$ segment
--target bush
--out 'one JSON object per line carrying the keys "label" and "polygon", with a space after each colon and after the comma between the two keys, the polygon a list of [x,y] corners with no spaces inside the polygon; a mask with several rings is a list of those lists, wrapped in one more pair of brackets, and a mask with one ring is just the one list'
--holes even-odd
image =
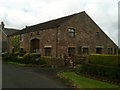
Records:
{"label": "bush", "polygon": [[[25,55],[24,53],[23,60],[25,64],[35,64],[42,65],[47,63],[42,59],[41,60],[41,55],[36,53],[26,53]],[[36,59],[37,59],[37,60],[36,61]]]}
{"label": "bush", "polygon": [[41,57],[41,60],[45,61],[47,64],[47,65],[55,67],[59,67],[64,66],[64,59],[58,58],[54,58],[47,56],[45,57]]}
{"label": "bush", "polygon": [[17,62],[22,63],[22,59],[17,57],[18,53],[8,53],[4,55],[3,60],[13,62]]}
{"label": "bush", "polygon": [[23,57],[26,52],[22,51],[20,53],[19,51],[19,56]]}
{"label": "bush", "polygon": [[115,80],[120,81],[120,68],[116,67],[113,67],[101,65],[89,64],[85,64],[85,63],[80,66],[82,67],[79,67],[79,72],[82,73],[93,75],[95,75],[96,77],[96,75],[100,77],[104,77],[109,80]]}
{"label": "bush", "polygon": [[31,53],[30,56],[30,58],[35,59],[40,58],[41,55],[37,53]]}
{"label": "bush", "polygon": [[74,57],[74,64],[80,64],[87,61],[87,56],[79,55],[75,56]]}
{"label": "bush", "polygon": [[88,58],[89,62],[89,63],[94,64],[98,64],[102,65],[111,66],[119,67],[120,65],[120,57],[117,55],[89,55],[89,60]]}
{"label": "bush", "polygon": [[[27,64],[35,64],[42,65],[47,63],[42,59],[40,57],[41,55],[40,54],[32,53],[28,53],[24,54],[23,58],[19,58],[18,55],[20,54],[16,53],[8,53],[4,55],[3,60],[7,61],[20,63]],[[37,59],[37,60],[36,61],[36,59]]]}

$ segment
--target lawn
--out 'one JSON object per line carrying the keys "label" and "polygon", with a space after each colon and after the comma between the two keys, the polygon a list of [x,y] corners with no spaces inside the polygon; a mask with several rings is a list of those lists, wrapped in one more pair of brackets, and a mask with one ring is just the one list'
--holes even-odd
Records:
{"label": "lawn", "polygon": [[15,62],[9,62],[11,61],[7,62],[7,63],[17,65],[21,66],[25,66],[27,64],[23,64]]}
{"label": "lawn", "polygon": [[[74,86],[78,88],[110,88],[108,89],[113,88],[114,88],[114,89],[115,90],[119,89],[118,88],[120,88],[119,86],[104,82],[100,81],[87,78],[83,76],[77,75],[76,73],[68,71],[69,72],[64,72],[58,73],[58,75],[59,77],[64,79],[73,84],[71,85]],[[117,89],[116,89],[115,88],[117,88]]]}

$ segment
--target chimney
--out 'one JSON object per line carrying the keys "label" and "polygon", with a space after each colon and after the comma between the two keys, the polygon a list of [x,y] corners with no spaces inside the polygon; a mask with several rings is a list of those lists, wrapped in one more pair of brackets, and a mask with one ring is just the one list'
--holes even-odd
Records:
{"label": "chimney", "polygon": [[4,25],[5,27],[4,23],[5,22],[1,22],[2,29],[4,29]]}

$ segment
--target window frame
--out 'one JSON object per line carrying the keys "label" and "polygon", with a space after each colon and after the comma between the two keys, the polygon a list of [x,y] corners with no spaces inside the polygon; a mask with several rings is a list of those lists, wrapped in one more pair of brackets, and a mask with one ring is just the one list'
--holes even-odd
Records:
{"label": "window frame", "polygon": [[20,34],[20,41],[23,41],[23,38],[24,34]]}
{"label": "window frame", "polygon": [[[44,55],[47,56],[52,56],[52,47],[44,47]],[[48,48],[49,50],[50,51],[47,50]],[[46,53],[46,51],[47,51],[47,52]]]}
{"label": "window frame", "polygon": [[98,30],[96,33],[96,38],[99,39],[100,37],[100,32]]}
{"label": "window frame", "polygon": [[[89,46],[82,46],[82,54],[84,54],[88,55],[89,53]],[[88,50],[85,50],[86,49]]]}
{"label": "window frame", "polygon": [[30,32],[30,36],[33,36],[33,32]]}
{"label": "window frame", "polygon": [[[76,49],[76,47],[68,47],[68,51],[67,52],[69,56],[74,55],[75,55]],[[72,51],[73,51],[73,52],[72,53]]]}
{"label": "window frame", "polygon": [[68,28],[68,36],[72,38],[74,38],[76,33],[76,31],[75,33],[76,29],[72,27]]}

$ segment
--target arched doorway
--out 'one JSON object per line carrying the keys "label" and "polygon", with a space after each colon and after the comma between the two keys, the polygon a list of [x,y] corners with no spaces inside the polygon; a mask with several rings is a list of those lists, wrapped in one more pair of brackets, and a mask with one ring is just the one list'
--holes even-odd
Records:
{"label": "arched doorway", "polygon": [[30,44],[31,48],[30,47],[31,53],[39,53],[40,51],[40,40],[38,39],[32,39]]}

